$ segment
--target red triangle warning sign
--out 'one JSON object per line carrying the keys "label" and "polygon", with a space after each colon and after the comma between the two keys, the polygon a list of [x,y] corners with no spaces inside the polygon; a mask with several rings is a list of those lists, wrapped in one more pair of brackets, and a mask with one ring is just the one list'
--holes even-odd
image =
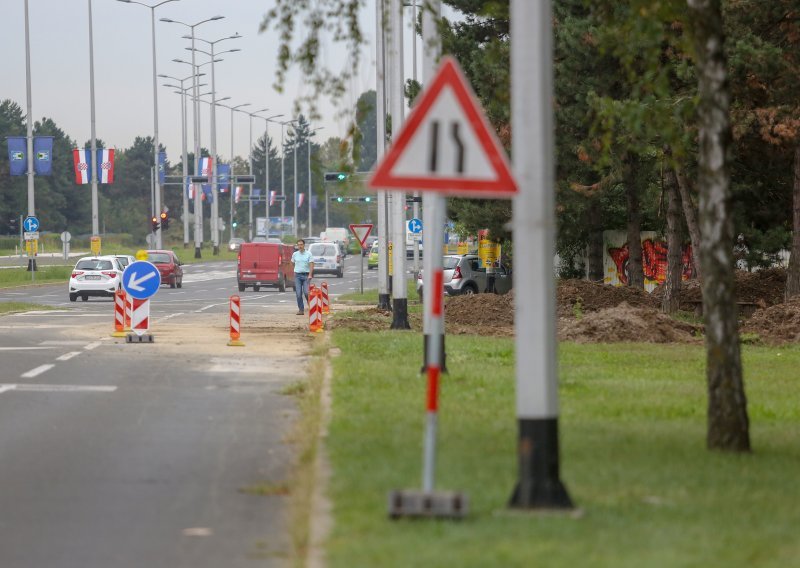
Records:
{"label": "red triangle warning sign", "polygon": [[417,191],[431,191],[467,197],[500,198],[514,196],[518,191],[506,155],[495,134],[485,117],[465,77],[454,59],[445,56],[433,81],[424,91],[394,140],[393,144],[378,166],[369,182],[371,189],[405,189]]}

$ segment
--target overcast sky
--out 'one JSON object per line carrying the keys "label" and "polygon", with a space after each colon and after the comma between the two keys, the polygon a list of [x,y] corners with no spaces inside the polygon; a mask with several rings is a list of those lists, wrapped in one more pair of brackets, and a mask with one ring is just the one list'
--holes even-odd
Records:
{"label": "overcast sky", "polygon": [[[277,45],[276,32],[257,32],[263,16],[273,4],[272,0],[179,0],[156,8],[156,52],[158,73],[182,78],[191,75],[190,65],[171,62],[175,57],[191,62],[190,41],[180,37],[190,32],[185,26],[157,21],[163,17],[194,23],[220,14],[224,19],[197,26],[195,36],[211,41],[237,33],[244,37],[217,43],[215,52],[239,47],[240,52],[222,54],[224,61],[215,64],[217,98],[232,97],[222,104],[252,104],[241,110],[271,109],[264,115],[281,114],[289,118],[296,97],[309,91],[302,78],[296,71],[289,75],[283,95],[274,91]],[[151,10],[140,5],[126,4],[113,0],[92,0],[94,57],[96,134],[109,147],[128,148],[136,137],[153,135],[153,108]],[[90,139],[89,23],[88,0],[29,0],[33,120],[50,117],[79,145]],[[2,0],[3,16],[0,26],[0,44],[5,55],[0,61],[0,99],[12,98],[26,111],[24,15],[24,0]],[[180,97],[158,80],[159,139],[172,163],[180,160],[181,138]],[[361,63],[342,106],[351,109],[361,92],[375,88],[374,48],[375,1],[367,0],[360,19],[369,44],[364,50]],[[325,126],[316,140],[345,135],[346,124],[329,101],[321,101],[322,120],[311,127]],[[217,152],[226,160],[231,154],[231,111],[217,108]],[[237,112],[234,116],[234,155],[247,155],[250,118]],[[344,64],[345,49],[330,42],[324,46],[323,58],[326,62]],[[209,105],[202,105],[202,146],[209,147]],[[263,134],[264,120],[253,119],[253,140]],[[210,91],[210,65],[201,68],[209,82],[200,92]],[[281,127],[270,124],[270,136],[279,140]],[[208,56],[197,53],[197,64],[209,60]],[[406,51],[410,53],[411,37],[407,32]],[[209,51],[208,45],[198,41],[196,47]],[[190,128],[187,140],[191,150],[193,136]],[[158,0],[141,0],[148,5],[158,4]],[[410,58],[406,73],[411,74]],[[188,122],[193,123],[189,109]]]}

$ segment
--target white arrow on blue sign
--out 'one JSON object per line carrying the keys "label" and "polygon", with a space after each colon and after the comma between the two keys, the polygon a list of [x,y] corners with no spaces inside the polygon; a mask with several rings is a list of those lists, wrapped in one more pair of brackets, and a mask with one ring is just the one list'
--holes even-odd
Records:
{"label": "white arrow on blue sign", "polygon": [[412,234],[417,234],[422,232],[423,226],[421,220],[417,218],[412,218],[407,224],[409,232],[414,233]]}
{"label": "white arrow on blue sign", "polygon": [[23,225],[24,231],[29,232],[35,232],[39,230],[40,224],[38,218],[31,216],[29,216],[24,219]]}
{"label": "white arrow on blue sign", "polygon": [[123,274],[122,284],[127,294],[137,299],[146,299],[154,295],[158,290],[161,283],[161,279],[159,271],[157,267],[151,263],[146,261],[137,261],[130,264],[125,270]]}

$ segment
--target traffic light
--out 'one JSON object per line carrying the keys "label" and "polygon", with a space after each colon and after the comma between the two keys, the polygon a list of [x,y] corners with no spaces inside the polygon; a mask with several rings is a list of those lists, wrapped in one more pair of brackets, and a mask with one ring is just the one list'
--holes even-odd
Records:
{"label": "traffic light", "polygon": [[238,224],[236,221],[233,221],[232,226],[234,229],[237,228]]}
{"label": "traffic light", "polygon": [[338,203],[370,203],[374,198],[371,196],[333,196],[329,199]]}
{"label": "traffic light", "polygon": [[161,227],[164,231],[168,230],[169,224],[169,220],[168,213],[163,211],[160,215],[161,219]]}
{"label": "traffic light", "polygon": [[159,228],[159,222],[158,217],[153,216],[151,220],[152,230],[152,232],[157,232]]}
{"label": "traffic light", "polygon": [[349,176],[346,172],[326,172],[324,175],[324,181],[329,182],[342,182],[346,181]]}
{"label": "traffic light", "polygon": [[9,219],[9,234],[14,235],[18,234],[19,232],[18,219],[15,217]]}

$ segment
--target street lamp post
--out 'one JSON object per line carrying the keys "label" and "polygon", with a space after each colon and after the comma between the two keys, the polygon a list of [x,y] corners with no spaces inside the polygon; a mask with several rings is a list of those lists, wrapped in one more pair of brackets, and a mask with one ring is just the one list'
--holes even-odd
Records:
{"label": "street lamp post", "polygon": [[93,37],[92,16],[92,0],[88,0],[89,16],[89,39],[90,61],[90,104],[91,110],[90,114],[91,136],[90,148],[91,154],[91,159],[89,164],[91,181],[92,225],[92,235],[96,237],[99,233],[98,196],[97,170],[96,165],[97,160],[96,145],[95,112],[94,79]]}
{"label": "street lamp post", "polygon": [[[30,56],[29,19],[28,0],[25,0],[24,8],[25,22],[25,45],[26,67],[26,96],[27,114],[26,118],[27,140],[27,194],[28,216],[35,216],[34,168],[33,165],[33,125]],[[35,257],[31,256],[28,261],[28,271],[36,272],[36,264]]]}
{"label": "street lamp post", "polygon": [[186,90],[192,87],[183,88],[184,81],[193,78],[193,74],[187,77],[182,79],[159,73],[158,77],[176,80],[180,83],[179,87],[175,85],[165,84],[165,86],[176,88],[181,96],[181,128],[182,150],[182,177],[181,188],[182,200],[183,222],[183,242],[184,248],[188,248],[189,238],[188,198],[185,186],[188,174],[188,159],[186,113]]}
{"label": "street lamp post", "polygon": [[[207,22],[223,19],[225,16],[214,16],[214,17],[202,20],[194,24],[188,24],[184,22],[167,18],[161,18],[160,21],[168,23],[176,23],[187,27],[191,29],[192,49],[192,70],[195,72],[193,84],[193,104],[194,126],[194,151],[195,170],[199,172],[198,170],[200,162],[199,117],[198,86],[197,86],[194,44],[195,38],[195,27]],[[202,236],[202,205],[200,191],[195,191],[195,258],[201,258]]]}
{"label": "street lamp post", "polygon": [[[252,118],[258,114],[256,113],[266,112],[269,108],[265,108],[252,112],[254,113],[246,113],[249,117],[249,154],[248,158],[249,162],[249,175],[254,175],[253,154],[252,129]],[[269,218],[268,211],[268,183],[265,183],[265,190],[267,213],[266,217]],[[252,225],[252,201],[249,201],[249,221]],[[232,222],[234,214],[233,200],[231,200],[230,212],[231,222]],[[233,128],[231,128],[231,154],[233,157]],[[250,229],[251,234],[250,238],[252,241],[252,226]],[[266,173],[268,181],[268,170]],[[252,189],[253,184],[249,185]],[[266,151],[268,155],[268,149]]]}
{"label": "street lamp post", "polygon": [[[281,129],[281,195],[284,199],[281,202],[281,224],[285,215],[285,177],[284,156],[285,152],[284,139],[284,126],[296,123],[295,119],[280,123],[282,128]],[[283,236],[283,231],[281,231],[281,235]]]}
{"label": "street lamp post", "polygon": [[[159,167],[158,111],[157,88],[156,44],[155,21],[155,9],[170,2],[179,1],[177,0],[163,0],[153,6],[133,0],[117,0],[129,4],[136,4],[150,9],[151,13],[152,62],[153,76],[153,82],[154,142],[154,166],[156,174],[155,183],[155,214],[158,215],[161,211],[161,188],[158,175]],[[156,241],[155,247],[161,249],[163,247],[161,227],[159,227],[155,234]]]}
{"label": "street lamp post", "polygon": [[297,157],[298,135],[296,125],[293,125],[294,136],[293,149],[293,216],[294,220],[293,225],[293,235],[296,239],[298,237],[299,223],[298,206],[297,189]]}
{"label": "street lamp post", "polygon": [[[238,33],[232,36],[227,36],[214,41],[210,41],[200,38],[195,38],[184,36],[184,38],[202,41],[210,45],[210,53],[203,50],[197,49],[192,45],[191,49],[194,57],[194,51],[198,51],[210,56],[211,68],[211,78],[212,82],[211,87],[212,98],[211,107],[211,123],[210,127],[211,133],[210,150],[212,158],[212,167],[211,186],[212,192],[211,215],[211,233],[214,255],[219,255],[219,210],[218,199],[219,195],[218,188],[218,165],[216,147],[216,115],[215,110],[216,106],[215,71],[215,44],[228,39],[236,39],[242,37]],[[238,49],[231,49],[220,53],[227,53],[241,51]]]}
{"label": "street lamp post", "polygon": [[[269,161],[270,141],[268,135],[268,125],[271,121],[279,124],[279,122],[271,120],[285,115],[281,114],[275,115],[268,117],[256,116],[258,112],[263,112],[267,109],[254,113],[250,117],[254,116],[265,120],[265,133],[264,135],[265,141],[265,214],[267,219],[269,219],[269,188],[270,184]],[[249,237],[252,241],[252,223],[253,219],[252,212],[252,201],[249,201],[249,221],[250,231]],[[252,135],[251,137],[251,148],[252,146]]]}
{"label": "street lamp post", "polygon": [[308,174],[308,237],[313,237],[312,226],[312,198],[311,200],[312,190],[311,165],[311,145],[310,140],[312,135],[318,131],[324,129],[324,127],[318,127],[310,132],[307,139]]}

